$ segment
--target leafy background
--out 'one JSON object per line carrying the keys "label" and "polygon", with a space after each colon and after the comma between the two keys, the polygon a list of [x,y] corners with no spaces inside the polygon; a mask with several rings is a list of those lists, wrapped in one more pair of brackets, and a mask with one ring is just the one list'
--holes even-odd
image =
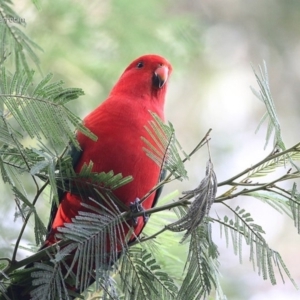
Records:
{"label": "leafy background", "polygon": [[[108,0],[100,2],[64,1],[38,2],[40,11],[29,1],[14,1],[16,11],[27,21],[26,33],[45,50],[39,53],[42,73],[53,72],[55,79],[63,79],[69,87],[81,87],[87,95],[71,103],[70,108],[82,118],[103,100],[120,74],[131,60],[144,53],[158,53],[169,59],[174,67],[166,108],[167,118],[173,123],[179,140],[186,151],[190,150],[209,128],[213,129],[212,134],[211,149],[215,170],[220,181],[228,178],[264,157],[271,149],[263,150],[265,132],[253,133],[265,109],[250,91],[249,86],[257,87],[250,64],[256,66],[266,60],[269,71],[271,89],[274,97],[286,145],[290,146],[299,141],[298,127],[299,95],[299,58],[300,5],[299,1],[259,0],[245,2],[236,0],[186,1],[172,1],[162,0],[126,2],[119,0]],[[219,227],[214,229],[214,238],[219,248],[224,290],[229,299],[298,299],[299,295],[290,282],[274,286],[257,276],[248,260],[248,250],[244,254],[242,266],[229,245],[227,250],[224,239],[219,239]],[[300,277],[298,252],[299,238],[291,221],[253,198],[243,198],[230,200],[231,207],[241,204],[250,212],[256,221],[265,229],[270,246],[280,252],[293,277],[299,285]],[[6,186],[1,186],[2,196],[0,200],[3,219],[0,230],[1,256],[6,256],[12,250],[7,246],[13,243],[21,225],[19,218],[15,223],[10,191]],[[177,190],[193,189],[204,175],[207,154],[204,150],[188,163],[189,181],[171,184],[165,188],[164,194]],[[172,247],[172,234],[163,237],[161,242],[170,247],[161,250],[162,261],[179,279],[183,269],[175,261],[183,260],[187,254],[186,246]],[[48,219],[49,205],[47,199],[39,204],[40,211],[44,211],[44,221]],[[33,242],[33,233],[28,227],[23,246]],[[214,205],[210,214],[222,214],[222,206]],[[23,251],[25,257],[29,252]]]}

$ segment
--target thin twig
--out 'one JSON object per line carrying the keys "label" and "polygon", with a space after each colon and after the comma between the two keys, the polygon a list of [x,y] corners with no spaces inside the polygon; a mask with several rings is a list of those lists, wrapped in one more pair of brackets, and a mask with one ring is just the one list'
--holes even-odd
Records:
{"label": "thin twig", "polygon": [[168,230],[168,229],[166,226],[164,227],[160,230],[150,236],[146,237],[143,237],[135,240],[134,242],[130,243],[130,246],[134,246],[134,245],[142,243],[155,238],[159,235]]}
{"label": "thin twig", "polygon": [[[178,179],[179,177],[170,178],[173,176],[173,173],[169,173],[167,177],[162,181],[160,182],[154,187],[146,194],[140,199],[140,203],[142,203],[154,192],[166,184]],[[205,135],[202,139],[190,153],[190,154],[186,155],[188,156],[182,160],[182,163],[184,163],[195,153],[203,146],[208,142],[208,137],[212,129],[209,129]]]}
{"label": "thin twig", "polygon": [[248,168],[234,176],[218,184],[218,187],[230,184],[235,180],[246,174],[263,164],[267,162],[290,152],[295,151],[300,151],[299,147],[300,143],[297,143],[297,144],[290,148],[284,151],[274,154],[269,155],[251,167]]}
{"label": "thin twig", "polygon": [[208,137],[210,133],[213,130],[210,128],[202,139],[191,152],[186,158],[181,161],[184,163],[195,153],[203,146],[208,142]]}
{"label": "thin twig", "polygon": [[[23,234],[28,222],[29,218],[31,217],[32,211],[30,211],[27,215],[23,223],[23,225],[21,229],[15,245],[12,257],[12,261],[15,262],[16,260],[16,256],[19,245],[20,242]],[[42,187],[38,190],[34,199],[32,203],[32,207],[34,207],[39,197],[43,191],[49,183],[49,181],[46,181]]]}
{"label": "thin twig", "polygon": [[[244,189],[234,194],[226,194],[227,192],[216,198],[215,202],[217,203],[222,202],[225,200],[231,199],[236,197],[240,195],[246,194],[260,190],[267,190],[267,188],[272,187],[275,183],[280,182],[286,180],[288,180],[292,177],[288,176],[291,174],[286,174],[268,183],[263,184],[258,186],[258,187],[251,189]],[[300,173],[299,175],[298,178],[300,175]]]}

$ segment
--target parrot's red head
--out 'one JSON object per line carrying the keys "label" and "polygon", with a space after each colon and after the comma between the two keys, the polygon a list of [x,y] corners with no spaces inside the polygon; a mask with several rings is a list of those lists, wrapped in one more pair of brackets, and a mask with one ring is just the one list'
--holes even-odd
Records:
{"label": "parrot's red head", "polygon": [[122,94],[123,96],[126,95],[130,97],[132,96],[142,98],[155,100],[156,99],[163,102],[165,96],[168,79],[172,71],[172,67],[168,61],[162,57],[158,55],[145,55],[138,58],[131,63],[125,70],[111,92],[111,95]]}

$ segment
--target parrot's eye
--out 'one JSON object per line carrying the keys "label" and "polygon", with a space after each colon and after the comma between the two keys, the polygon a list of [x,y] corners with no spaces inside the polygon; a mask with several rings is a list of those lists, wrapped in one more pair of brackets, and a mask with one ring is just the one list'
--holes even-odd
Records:
{"label": "parrot's eye", "polygon": [[144,65],[144,63],[142,62],[138,62],[136,67],[138,68],[142,68]]}

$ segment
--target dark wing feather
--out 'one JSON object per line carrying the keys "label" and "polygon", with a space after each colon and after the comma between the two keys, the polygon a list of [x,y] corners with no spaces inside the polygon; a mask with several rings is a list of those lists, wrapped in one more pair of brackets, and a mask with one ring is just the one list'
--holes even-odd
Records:
{"label": "dark wing feather", "polygon": [[[73,168],[75,168],[82,154],[82,151],[77,149],[73,144],[72,146],[71,144],[70,149],[67,153],[66,156],[70,156],[72,159],[72,164]],[[50,233],[53,221],[57,212],[58,207],[56,201],[52,201],[52,205],[51,209],[50,216],[47,228],[47,232]],[[59,204],[62,200],[63,196],[65,192],[63,189],[59,188],[58,190],[58,194]]]}
{"label": "dark wing feather", "polygon": [[[153,203],[152,207],[156,206],[158,200],[162,192],[163,186],[160,187],[160,188],[156,190],[156,192]],[[159,182],[163,181],[166,177],[167,170],[165,169],[164,168],[161,172],[159,180]]]}

